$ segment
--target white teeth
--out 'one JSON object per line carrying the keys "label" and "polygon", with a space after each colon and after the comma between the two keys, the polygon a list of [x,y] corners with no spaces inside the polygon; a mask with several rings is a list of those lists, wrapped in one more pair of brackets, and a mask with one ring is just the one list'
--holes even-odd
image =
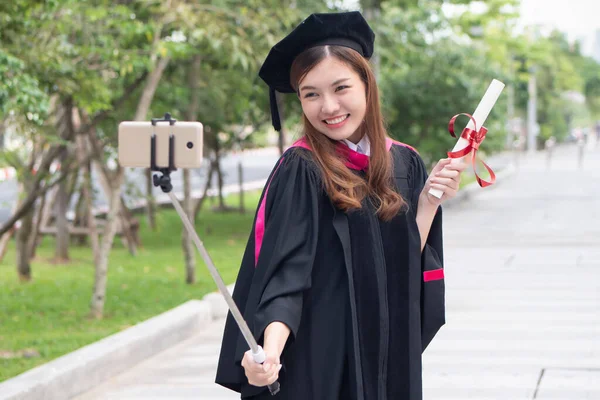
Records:
{"label": "white teeth", "polygon": [[345,120],[348,116],[349,115],[347,115],[331,120],[326,120],[324,121],[328,124],[337,124]]}

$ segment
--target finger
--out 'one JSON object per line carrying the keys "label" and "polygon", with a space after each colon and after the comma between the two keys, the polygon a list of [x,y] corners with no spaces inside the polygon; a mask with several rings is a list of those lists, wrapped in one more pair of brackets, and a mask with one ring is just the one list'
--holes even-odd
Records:
{"label": "finger", "polygon": [[247,364],[246,369],[254,374],[260,374],[264,372],[263,365],[255,362],[254,360],[251,360],[247,362]]}
{"label": "finger", "polygon": [[265,386],[270,385],[276,381],[278,380],[278,374],[275,374],[274,376],[269,379],[265,382]]}
{"label": "finger", "polygon": [[277,367],[278,364],[279,366],[279,361],[273,358],[267,358],[263,364],[263,370],[266,372],[268,372],[272,370]]}
{"label": "finger", "polygon": [[276,356],[277,352],[273,349],[268,348],[264,348],[265,357],[265,361],[263,362],[263,366],[265,371],[269,370],[271,367],[271,365],[278,365],[279,363],[278,357]]}
{"label": "finger", "polygon": [[444,185],[452,189],[457,189],[458,187],[458,183],[456,180],[449,178],[443,178],[439,177],[437,178],[433,178],[429,181],[433,184],[437,184]]}
{"label": "finger", "polygon": [[281,370],[282,366],[282,364],[279,364],[274,371],[273,375],[267,380],[267,385],[269,385],[273,383],[278,380],[279,376],[279,371]]}
{"label": "finger", "polygon": [[278,379],[278,373],[281,368],[281,365],[278,366],[273,364],[268,372],[263,372],[256,374],[251,374],[248,380],[250,384],[261,387],[269,385],[274,382]]}
{"label": "finger", "polygon": [[451,170],[447,168],[444,168],[444,169],[434,174],[434,177],[438,177],[449,178],[454,179],[460,176],[460,171],[456,170]]}
{"label": "finger", "polygon": [[445,169],[458,171],[460,172],[464,171],[467,167],[467,164],[461,161],[459,162],[454,162],[449,164]]}
{"label": "finger", "polygon": [[246,352],[243,357],[241,363],[242,367],[247,368],[250,355],[249,352]]}
{"label": "finger", "polygon": [[434,174],[440,171],[445,167],[450,164],[451,160],[450,158],[445,158],[447,159],[443,159],[439,160],[432,170],[430,174]]}
{"label": "finger", "polygon": [[279,366],[277,365],[272,365],[268,372],[264,375],[265,380],[269,380],[273,378],[277,374],[279,370]]}

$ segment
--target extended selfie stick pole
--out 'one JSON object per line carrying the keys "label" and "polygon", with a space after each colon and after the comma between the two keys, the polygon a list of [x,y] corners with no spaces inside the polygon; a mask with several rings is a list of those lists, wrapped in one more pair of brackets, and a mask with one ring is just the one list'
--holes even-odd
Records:
{"label": "extended selfie stick pole", "polygon": [[[192,224],[176,197],[172,192],[172,186],[170,178],[170,172],[176,170],[174,163],[175,136],[172,133],[169,137],[169,145],[168,168],[159,168],[156,164],[156,134],[151,135],[151,170],[160,172],[162,175],[153,175],[153,182],[154,186],[160,186],[163,192],[168,194],[175,208],[210,272],[219,290],[223,296],[242,334],[251,350],[254,361],[261,364],[265,361],[266,357],[262,347],[258,345],[248,326],[227,288]],[[158,121],[167,121],[172,127],[177,120],[172,119],[169,113],[166,113],[164,119],[152,119],[152,125],[155,126]],[[280,389],[279,381],[268,386],[270,392],[273,396],[278,393]]]}

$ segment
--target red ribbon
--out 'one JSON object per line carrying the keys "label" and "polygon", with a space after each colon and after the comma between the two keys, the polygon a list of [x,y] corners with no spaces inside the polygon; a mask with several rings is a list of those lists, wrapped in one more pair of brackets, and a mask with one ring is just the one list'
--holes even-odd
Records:
{"label": "red ribbon", "polygon": [[461,113],[454,116],[449,123],[449,133],[456,138],[454,127],[455,122],[458,117],[462,115],[468,116],[473,123],[475,129],[465,128],[460,136],[468,141],[467,147],[454,152],[448,152],[448,156],[451,158],[461,158],[471,153],[471,162],[478,184],[482,187],[490,186],[495,182],[496,178],[495,174],[491,168],[484,162],[480,160],[489,173],[490,175],[490,181],[486,181],[480,178],[476,169],[476,154],[480,145],[484,141],[487,130],[484,126],[478,131],[475,119],[469,114],[465,113]]}

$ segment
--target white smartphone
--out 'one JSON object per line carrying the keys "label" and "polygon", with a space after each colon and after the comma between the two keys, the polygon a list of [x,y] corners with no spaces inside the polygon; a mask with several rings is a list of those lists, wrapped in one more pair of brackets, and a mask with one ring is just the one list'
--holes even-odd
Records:
{"label": "white smartphone", "polygon": [[156,167],[163,168],[169,167],[169,157],[170,137],[173,136],[174,148],[173,164],[176,169],[200,168],[202,164],[203,144],[203,126],[200,122],[178,121],[172,125],[165,121],[159,121],[153,126],[151,122],[137,121],[124,121],[119,124],[118,133],[118,159],[120,164],[125,167],[151,168],[152,135],[155,135],[155,159]]}

